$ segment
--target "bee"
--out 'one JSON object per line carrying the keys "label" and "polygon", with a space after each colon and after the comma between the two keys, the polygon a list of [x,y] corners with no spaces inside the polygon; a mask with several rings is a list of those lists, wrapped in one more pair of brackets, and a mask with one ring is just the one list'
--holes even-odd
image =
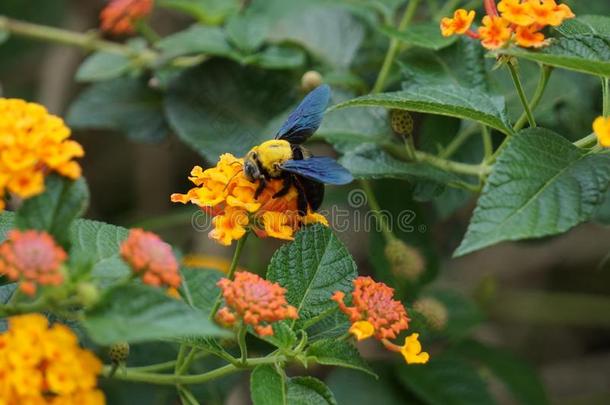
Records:
{"label": "bee", "polygon": [[340,185],[350,183],[353,179],[351,173],[332,158],[312,156],[301,144],[311,137],[321,124],[323,114],[327,107],[330,99],[330,88],[326,85],[321,85],[310,92],[290,115],[278,131],[273,140],[266,141],[250,150],[244,158],[244,173],[248,180],[260,182],[255,193],[256,199],[261,194],[270,179],[282,179],[283,183],[282,188],[274,194],[273,199],[286,195],[293,185],[298,193],[297,205],[300,215],[305,215],[308,210],[314,211],[318,210],[323,200],[325,184]]}

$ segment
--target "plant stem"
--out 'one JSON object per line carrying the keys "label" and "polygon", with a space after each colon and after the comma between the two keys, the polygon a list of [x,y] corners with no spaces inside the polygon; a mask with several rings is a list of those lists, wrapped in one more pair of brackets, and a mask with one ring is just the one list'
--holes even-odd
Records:
{"label": "plant stem", "polygon": [[179,371],[181,368],[187,353],[188,347],[187,345],[183,344],[181,344],[178,351],[177,358],[175,364],[174,373],[179,375]]}
{"label": "plant stem", "polygon": [[438,157],[446,159],[452,156],[459,148],[466,141],[476,132],[476,126],[472,125],[461,129],[458,133],[446,147],[439,153]]}
{"label": "plant stem", "polygon": [[147,21],[141,19],[136,22],[136,29],[150,44],[154,44],[158,42],[161,38],[152,28]]}
{"label": "plant stem", "polygon": [[519,98],[526,114],[527,120],[532,128],[536,128],[536,123],[528,102],[520,79],[518,72],[516,67],[512,61],[508,61],[506,64],[509,70],[515,87],[519,96]]}
{"label": "plant stem", "polygon": [[[538,105],[541,100],[551,75],[553,68],[547,65],[541,65],[540,70],[540,77],[534,94],[529,104],[530,111],[534,111]],[[521,130],[528,121],[528,117],[526,112],[524,112],[513,127],[515,131]]]}
{"label": "plant stem", "polygon": [[[231,364],[226,365],[211,371],[202,374],[190,375],[160,374],[138,371],[129,368],[123,373],[114,374],[113,378],[118,380],[156,384],[163,385],[180,385],[199,384],[225,376],[239,371],[253,368],[258,365],[273,364],[280,362],[285,361],[286,357],[282,355],[275,355],[277,356],[247,359],[245,365],[238,366]],[[102,373],[104,376],[108,376],[111,366],[104,366]]]}
{"label": "plant stem", "polygon": [[587,136],[580,139],[574,142],[573,145],[580,148],[586,147],[593,143],[597,141],[597,137],[595,133],[592,133]]}
{"label": "plant stem", "polygon": [[610,116],[610,78],[606,77],[601,78],[602,82],[603,103],[602,112],[602,113],[604,117]]}
{"label": "plant stem", "polygon": [[242,322],[238,332],[237,339],[241,354],[241,363],[245,365],[247,360],[248,352],[246,342],[247,326],[246,324]]}
{"label": "plant stem", "polygon": [[[396,55],[399,49],[400,41],[395,38],[391,38],[388,50],[385,56],[384,61],[372,90],[371,93],[377,93],[384,90],[387,78],[394,61]],[[404,30],[409,24],[413,18],[420,2],[420,0],[410,0],[407,6],[400,22],[399,21],[398,30],[400,31]]]}
{"label": "plant stem", "polygon": [[192,348],[188,354],[184,359],[180,367],[177,372],[180,375],[185,373],[189,368],[192,362],[195,358],[198,351],[198,349],[194,348]]}
{"label": "plant stem", "polygon": [[483,164],[487,164],[490,161],[493,154],[493,146],[490,132],[488,127],[484,125],[482,125],[482,137],[484,152]]}
{"label": "plant stem", "polygon": [[390,242],[396,238],[393,233],[383,214],[380,206],[376,198],[369,181],[365,179],[360,180],[360,184],[367,197],[367,202],[372,212],[380,226],[386,242]]}
{"label": "plant stem", "polygon": [[[233,281],[235,271],[237,267],[239,260],[240,256],[246,241],[249,234],[249,232],[247,232],[242,238],[238,240],[237,244],[226,278]],[[215,316],[221,304],[221,295],[219,294],[215,302],[210,315],[210,319],[214,319]]]}

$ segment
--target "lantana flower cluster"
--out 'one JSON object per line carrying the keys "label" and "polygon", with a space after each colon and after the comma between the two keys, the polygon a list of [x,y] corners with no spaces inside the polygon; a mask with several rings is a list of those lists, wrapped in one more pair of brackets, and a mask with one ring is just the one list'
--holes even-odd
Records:
{"label": "lantana flower cluster", "polygon": [[59,117],[49,114],[43,106],[18,99],[12,99],[0,98],[0,211],[4,210],[4,199],[8,191],[22,198],[29,198],[42,193],[44,189],[44,177],[50,172],[55,172],[74,180],[81,176],[81,168],[74,158],[83,157],[84,151],[80,144],[70,138],[70,130]]}
{"label": "lantana flower cluster", "polygon": [[154,4],[154,0],[110,0],[108,5],[102,11],[100,15],[101,25],[101,30],[117,35],[130,34],[134,33],[137,21],[142,19],[151,14]]}
{"label": "lantana flower cluster", "polygon": [[440,26],[442,35],[446,37],[454,35],[466,35],[472,38],[481,40],[481,44],[486,48],[492,50],[506,47],[512,40],[519,46],[527,48],[537,48],[547,45],[548,41],[541,31],[548,26],[556,27],[562,24],[564,20],[576,17],[567,4],[557,4],[555,0],[502,0],[496,5],[494,0],[484,0],[487,15],[482,18],[482,25],[475,31],[470,28],[475,18],[475,11],[469,11],[462,9],[456,10],[452,18],[447,17],[442,19]]}
{"label": "lantana flower cluster", "polygon": [[7,238],[0,246],[0,275],[4,275],[11,281],[19,282],[19,289],[27,295],[35,295],[38,285],[60,285],[64,279],[62,266],[67,257],[66,252],[59,246],[55,242],[51,236],[45,232],[31,230],[25,231],[12,230],[8,233]]}
{"label": "lantana flower cluster", "polygon": [[345,305],[345,293],[337,290],[331,298],[337,302],[341,311],[346,314],[352,324],[349,331],[358,341],[373,337],[381,341],[389,350],[401,353],[408,364],[423,364],[429,360],[429,354],[423,351],[418,339],[419,335],[414,333],[405,338],[404,344],[400,346],[393,343],[388,339],[396,339],[399,333],[408,328],[408,318],[406,310],[401,302],[394,299],[394,290],[382,282],[375,282],[372,278],[360,276],[353,281],[354,289],[351,295],[351,306]]}
{"label": "lantana flower cluster", "polygon": [[199,166],[194,166],[189,179],[196,186],[184,194],[172,194],[171,198],[172,202],[191,203],[199,206],[204,211],[213,216],[213,228],[209,234],[210,238],[225,246],[243,237],[248,229],[252,229],[259,237],[271,237],[292,241],[294,233],[302,224],[319,223],[328,225],[326,218],[318,213],[310,212],[303,216],[299,215],[297,204],[298,193],[293,186],[286,195],[276,198],[272,197],[283,188],[283,182],[278,179],[271,179],[257,199],[255,195],[259,183],[250,181],[243,175],[243,160],[228,153],[221,156],[217,166],[204,170]]}
{"label": "lantana flower cluster", "polygon": [[286,290],[278,284],[266,280],[255,274],[247,272],[236,272],[233,282],[225,277],[218,282],[226,305],[220,309],[216,315],[217,322],[230,327],[241,321],[245,324],[252,326],[255,332],[261,336],[270,336],[274,333],[271,323],[287,319],[296,319],[298,315],[295,307],[288,304],[285,296]]}
{"label": "lantana flower cluster", "polygon": [[155,286],[165,286],[173,288],[179,288],[181,281],[181,277],[179,271],[179,265],[177,261],[170,245],[165,242],[158,236],[151,232],[147,232],[141,229],[131,229],[126,240],[122,242],[120,249],[121,256],[130,266],[134,273],[141,278],[143,283]]}
{"label": "lantana flower cluster", "polygon": [[104,404],[105,400],[102,392],[96,388],[97,378],[102,369],[102,363],[94,354],[80,347],[76,335],[67,327],[57,323],[49,327],[47,319],[39,313],[10,317],[8,331],[0,334],[0,404],[50,404],[54,405],[67,404],[95,405]]}
{"label": "lantana flower cluster", "polygon": [[606,148],[610,148],[610,117],[605,117],[601,116],[596,118],[593,124],[593,130],[597,137],[598,141],[601,146]]}

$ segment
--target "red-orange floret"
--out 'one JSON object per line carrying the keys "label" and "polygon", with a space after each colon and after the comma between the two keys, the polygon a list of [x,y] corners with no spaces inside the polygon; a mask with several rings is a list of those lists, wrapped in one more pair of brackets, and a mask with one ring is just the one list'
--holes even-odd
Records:
{"label": "red-orange floret", "polygon": [[409,319],[403,304],[399,301],[394,299],[394,290],[385,284],[380,282],[375,282],[371,277],[358,277],[353,282],[355,288],[352,294],[352,306],[347,306],[344,302],[345,293],[339,291],[335,292],[331,299],[338,303],[340,310],[346,314],[352,324],[359,321],[368,321],[374,326],[375,330],[374,336],[378,339],[394,339],[403,330],[408,328],[408,323]]}
{"label": "red-orange floret", "polygon": [[63,281],[63,275],[60,268],[67,258],[67,254],[53,239],[48,233],[33,230],[23,231],[13,230],[8,233],[8,238],[0,247],[0,274],[5,274],[11,281],[20,281],[20,288],[25,294],[34,295],[38,285],[60,285]]}
{"label": "red-orange floret", "polygon": [[144,283],[155,286],[165,286],[177,288],[181,282],[178,263],[172,251],[171,246],[163,241],[156,234],[139,229],[132,229],[129,233],[128,237],[122,244],[120,250],[122,258],[130,265],[133,271],[141,277]]}
{"label": "red-orange floret", "polygon": [[268,336],[273,335],[273,329],[269,323],[280,321],[286,319],[296,319],[298,316],[296,308],[288,304],[285,297],[286,290],[278,284],[270,282],[253,273],[245,272],[237,272],[233,281],[226,278],[221,279],[217,284],[221,289],[226,305],[218,311],[216,318],[222,325],[233,326],[240,318],[246,325],[251,325],[260,336]]}
{"label": "red-orange floret", "polygon": [[100,15],[102,30],[116,35],[129,34],[135,32],[134,23],[138,20],[147,16],[152,12],[153,6],[153,0],[110,0],[109,4],[103,9]]}

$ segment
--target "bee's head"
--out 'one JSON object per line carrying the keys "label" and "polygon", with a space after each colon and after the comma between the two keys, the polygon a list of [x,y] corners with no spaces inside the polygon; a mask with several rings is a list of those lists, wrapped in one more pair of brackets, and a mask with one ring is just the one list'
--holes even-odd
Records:
{"label": "bee's head", "polygon": [[249,151],[246,155],[244,159],[244,173],[246,177],[249,181],[255,181],[261,177],[261,172],[259,168],[257,146]]}

